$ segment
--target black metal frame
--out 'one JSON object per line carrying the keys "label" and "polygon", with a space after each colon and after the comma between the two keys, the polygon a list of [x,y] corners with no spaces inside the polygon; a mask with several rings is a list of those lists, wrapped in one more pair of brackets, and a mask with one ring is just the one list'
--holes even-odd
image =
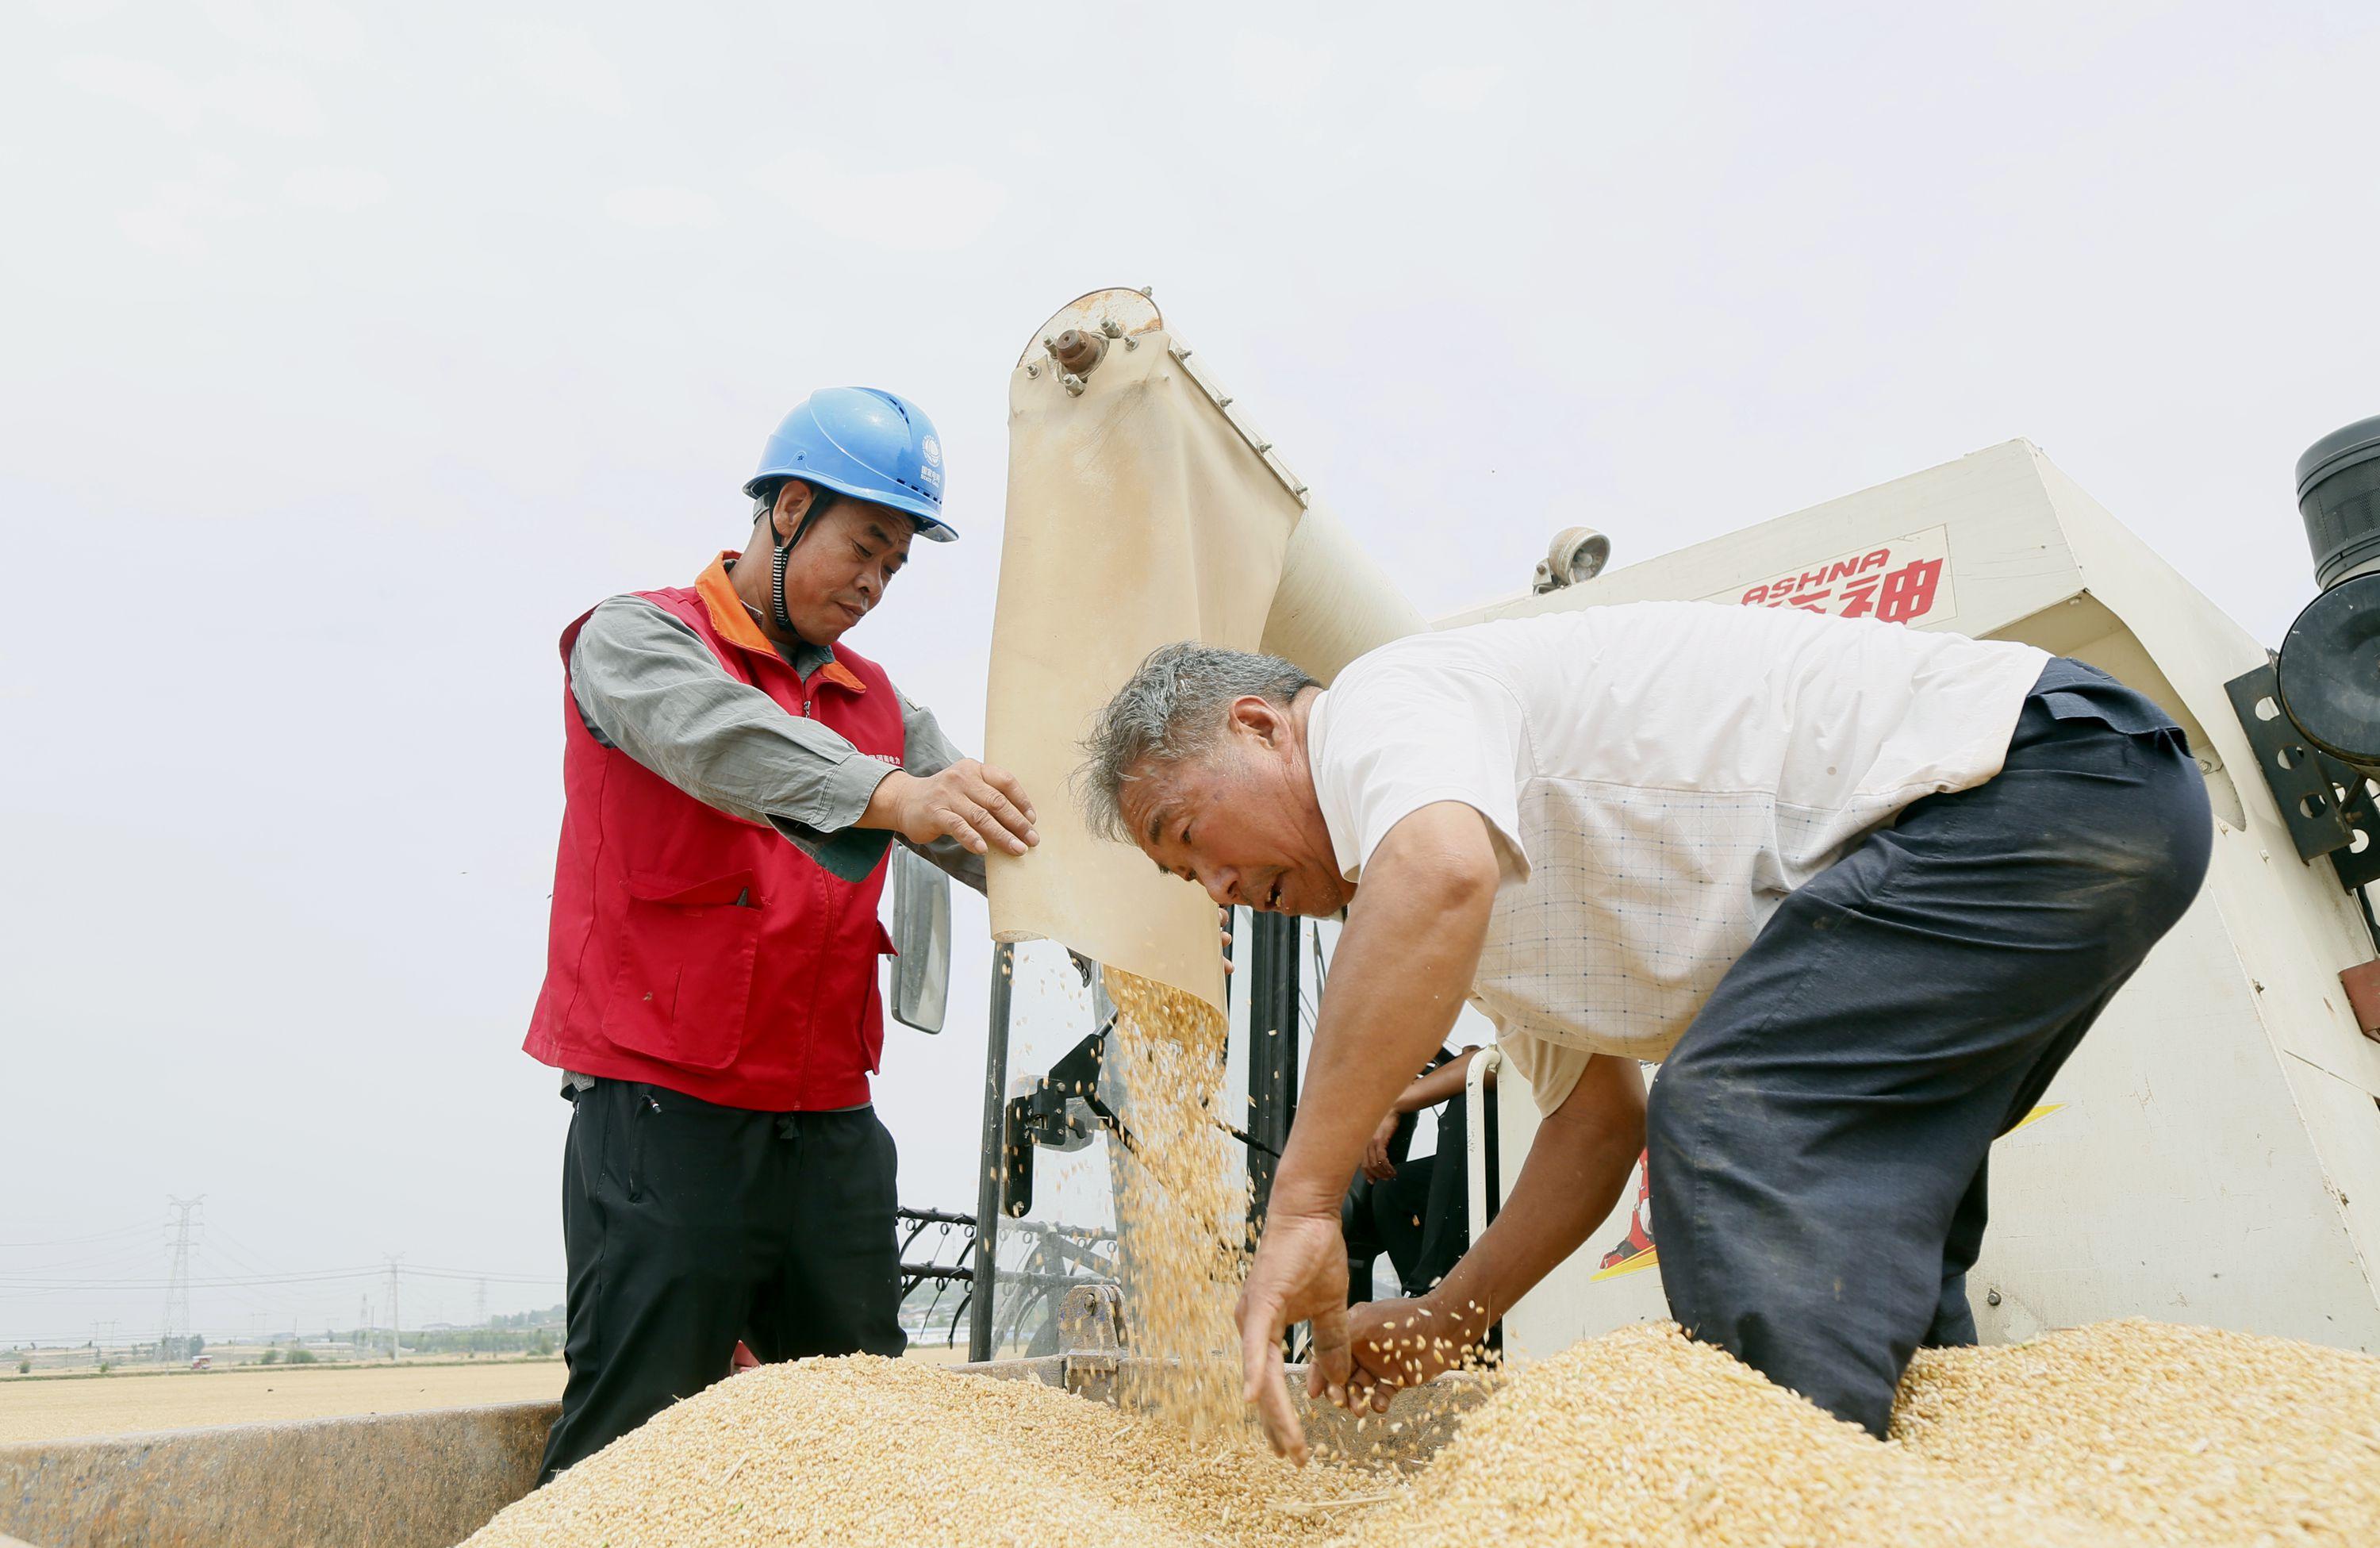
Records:
{"label": "black metal frame", "polygon": [[1000,1159],[1003,1213],[1019,1218],[1031,1212],[1034,1191],[1034,1152],[1038,1146],[1065,1146],[1089,1133],[1075,1114],[1071,1103],[1079,1102],[1092,1114],[1099,1126],[1112,1132],[1129,1148],[1132,1139],[1116,1115],[1098,1096],[1098,1084],[1112,1020],[1086,1037],[1048,1070],[1030,1091],[1009,1101],[1004,1107],[1002,1152]]}
{"label": "black metal frame", "polygon": [[1248,1013],[1247,1078],[1249,1103],[1247,1164],[1251,1193],[1249,1229],[1251,1241],[1261,1227],[1281,1151],[1285,1148],[1297,1104],[1301,1042],[1300,950],[1305,922],[1294,917],[1255,913],[1245,970],[1247,978]]}
{"label": "black metal frame", "polygon": [[964,1258],[972,1252],[976,1222],[973,1216],[946,1212],[897,1207],[896,1222],[907,1227],[899,1246],[901,1298],[904,1305],[920,1284],[931,1282],[937,1286],[920,1324],[930,1323],[939,1315],[941,1296],[953,1283],[968,1286],[953,1310],[946,1344],[954,1344],[959,1319],[968,1312],[972,1300],[973,1269],[965,1264],[946,1264],[932,1261],[941,1249],[939,1242],[921,1263],[908,1261],[919,1238],[929,1226],[940,1226],[945,1238],[955,1229],[965,1232],[958,1254]]}
{"label": "black metal frame", "polygon": [[1002,1210],[1002,1180],[1006,1163],[1005,1087],[1013,995],[1014,945],[1003,942],[995,947],[990,989],[981,1135],[982,1145],[1000,1144],[1003,1153],[984,1165],[979,1179],[970,1307],[982,1314],[970,1316],[969,1359],[975,1362],[990,1359],[993,1345],[998,1235]]}
{"label": "black metal frame", "polygon": [[2380,878],[2380,819],[2366,774],[2312,746],[2289,716],[2279,694],[2275,664],[2270,662],[2225,684],[2226,690],[2301,861],[2328,856],[2345,890],[2354,892]]}
{"label": "black metal frame", "polygon": [[[1038,1241],[1022,1266],[1000,1272],[1000,1282],[1026,1286],[1026,1293],[1005,1311],[1006,1337],[995,1327],[989,1342],[993,1349],[1013,1342],[1038,1307],[1054,1310],[1065,1291],[1083,1285],[1114,1284],[1113,1264],[1099,1249],[1116,1240],[1112,1232],[1023,1221],[1013,1224],[1010,1231]],[[939,1211],[898,1207],[895,1217],[906,1229],[900,1241],[900,1283],[904,1304],[920,1285],[932,1284],[936,1289],[921,1322],[929,1325],[941,1316],[941,1298],[951,1285],[967,1287],[951,1312],[946,1344],[954,1346],[959,1321],[966,1320],[972,1336],[975,1272],[971,1264],[936,1262],[940,1246],[927,1253],[925,1262],[908,1262],[917,1241],[929,1227],[940,1226],[944,1235],[963,1231],[959,1255],[973,1256],[978,1223],[976,1216]]]}
{"label": "black metal frame", "polygon": [[[1068,1087],[1079,1084],[1079,1071],[1045,1083],[1046,1098],[1038,1093],[1011,1102],[1006,1095],[1015,948],[1004,943],[995,947],[988,1027],[978,1207],[973,1218],[903,1211],[928,1223],[968,1224],[973,1231],[971,1268],[904,1265],[905,1293],[923,1280],[968,1284],[969,1359],[985,1360],[1000,1347],[997,1288],[1002,1277],[1033,1286],[1010,1323],[1018,1324],[1031,1303],[1066,1286],[1098,1281],[1100,1265],[1087,1252],[1058,1250],[1086,1272],[1051,1274],[1028,1268],[1003,1273],[997,1263],[1003,1219],[1030,1208],[1031,1149],[1038,1136],[1055,1137]],[[1244,973],[1226,991],[1245,985],[1249,1008],[1248,1089],[1250,1110],[1247,1130],[1215,1120],[1246,1147],[1251,1190],[1250,1240],[1260,1227],[1277,1165],[1295,1116],[1302,1042],[1299,954],[1305,944],[1303,920],[1257,913],[1245,949],[1238,953]],[[1118,1141],[1129,1145],[1131,1136],[1087,1093],[1083,1093]],[[1097,1034],[1086,1043],[1097,1059]]]}

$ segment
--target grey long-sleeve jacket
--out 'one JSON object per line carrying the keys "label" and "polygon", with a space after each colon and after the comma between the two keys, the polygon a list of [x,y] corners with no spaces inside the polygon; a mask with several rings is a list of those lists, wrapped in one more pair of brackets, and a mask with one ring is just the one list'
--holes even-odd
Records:
{"label": "grey long-sleeve jacket", "polygon": [[[573,700],[589,732],[703,803],[745,820],[770,824],[841,880],[862,880],[884,856],[892,834],[855,826],[889,769],[819,722],[793,715],[760,690],[731,676],[690,627],[649,600],[621,595],[598,605],[575,640],[569,664]],[[940,772],[960,760],[929,711],[903,697],[905,772],[922,777]],[[948,838],[913,849],[979,893],[985,886],[985,860]],[[805,644],[784,654],[804,680],[833,659],[826,648]]]}

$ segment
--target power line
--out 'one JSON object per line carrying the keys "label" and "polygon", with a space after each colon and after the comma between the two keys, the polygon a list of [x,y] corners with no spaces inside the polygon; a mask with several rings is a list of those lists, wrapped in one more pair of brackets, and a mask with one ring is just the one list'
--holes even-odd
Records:
{"label": "power line", "polygon": [[[42,1262],[29,1266],[27,1272],[45,1275],[62,1275],[73,1273],[88,1274],[128,1266],[136,1262],[145,1265],[153,1262],[152,1255],[156,1249],[153,1239],[140,1242],[121,1242],[95,1252]],[[158,1228],[152,1224],[147,1230],[152,1234]]]}
{"label": "power line", "polygon": [[78,1245],[147,1233],[154,1227],[149,1222],[82,1237],[55,1239],[46,1241],[0,1242],[0,1249],[32,1249]]}
{"label": "power line", "polygon": [[211,1250],[219,1250],[231,1259],[236,1272],[261,1275],[271,1275],[280,1272],[264,1262],[262,1256],[224,1228],[219,1221],[210,1224],[209,1244]]}
{"label": "power line", "polygon": [[[49,1293],[58,1290],[113,1291],[172,1289],[176,1282],[169,1273],[167,1278],[105,1278],[76,1277],[55,1278],[18,1275],[0,1275],[0,1286],[23,1289],[32,1293]],[[302,1272],[289,1274],[232,1276],[192,1274],[181,1282],[193,1288],[217,1288],[311,1283],[375,1275],[384,1271],[381,1265],[364,1265],[342,1269]]]}
{"label": "power line", "polygon": [[[227,1258],[235,1274],[270,1276],[275,1272],[250,1252],[216,1222],[207,1243],[209,1256]],[[281,1304],[267,1303],[248,1287],[226,1286],[224,1293],[246,1305],[261,1318],[277,1318],[284,1314]],[[298,1314],[298,1298],[284,1286],[263,1286],[254,1289],[281,1292],[273,1301],[285,1304],[289,1324],[294,1331],[301,1320]]]}
{"label": "power line", "polygon": [[[186,1283],[193,1288],[261,1287],[380,1276],[386,1272],[384,1264],[253,1275],[189,1275]],[[150,1290],[172,1288],[174,1278],[127,1278],[51,1277],[0,1274],[0,1287],[42,1294],[66,1290],[99,1291]],[[509,1285],[552,1285],[565,1283],[562,1274],[527,1274],[452,1270],[419,1269],[407,1265],[402,1272],[410,1277]]]}
{"label": "power line", "polygon": [[420,1277],[468,1280],[485,1280],[491,1283],[553,1284],[563,1283],[563,1276],[556,1274],[527,1274],[490,1272],[476,1270],[407,1266],[406,1274]]}

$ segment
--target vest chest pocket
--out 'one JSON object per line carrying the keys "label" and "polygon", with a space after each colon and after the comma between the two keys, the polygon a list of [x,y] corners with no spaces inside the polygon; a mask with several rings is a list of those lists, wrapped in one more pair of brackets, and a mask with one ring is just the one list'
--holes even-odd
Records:
{"label": "vest chest pocket", "polygon": [[604,1017],[602,1036],[620,1046],[644,1055],[697,1069],[722,1069],[735,1059],[744,1035],[762,915],[753,896],[754,874],[747,870],[693,886],[629,882],[618,947],[618,963]]}

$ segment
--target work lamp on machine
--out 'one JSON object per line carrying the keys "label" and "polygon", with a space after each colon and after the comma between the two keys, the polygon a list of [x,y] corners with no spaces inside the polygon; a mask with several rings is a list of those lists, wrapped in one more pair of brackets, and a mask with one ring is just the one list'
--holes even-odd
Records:
{"label": "work lamp on machine", "polygon": [[2322,592],[2298,615],[2272,662],[2227,684],[2302,859],[2329,855],[2344,885],[2357,893],[2380,874],[2380,818],[2375,818],[2375,779],[2380,779],[2380,416],[2348,425],[2313,444],[2297,464],[2297,495]]}

